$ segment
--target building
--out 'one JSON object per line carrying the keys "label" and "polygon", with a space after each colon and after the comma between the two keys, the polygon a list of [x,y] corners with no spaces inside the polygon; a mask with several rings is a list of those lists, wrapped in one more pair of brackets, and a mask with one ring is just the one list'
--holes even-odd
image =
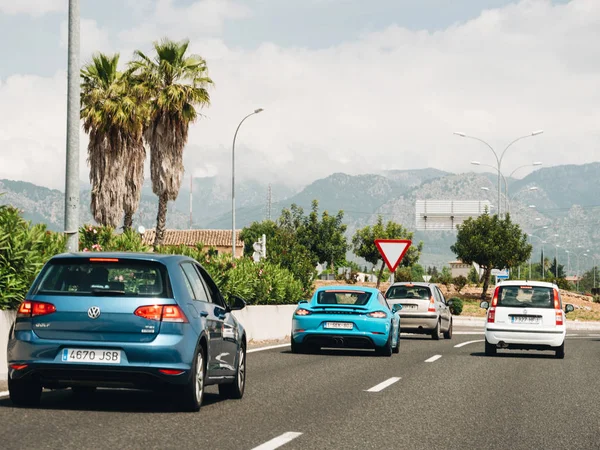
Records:
{"label": "building", "polygon": [[469,273],[471,269],[472,265],[464,263],[460,260],[456,260],[449,263],[450,267],[452,276],[454,278],[462,275],[466,278],[468,278]]}
{"label": "building", "polygon": [[[198,244],[202,244],[203,248],[207,250],[212,247],[220,254],[226,253],[231,255],[232,247],[232,234],[231,230],[218,230],[208,229],[202,230],[198,229],[188,230],[165,230],[164,245],[169,246],[174,246],[183,245],[195,248]],[[236,230],[236,258],[243,257],[244,243],[240,238],[241,230]],[[145,230],[142,236],[143,243],[147,245],[152,245],[155,237],[155,229]]]}

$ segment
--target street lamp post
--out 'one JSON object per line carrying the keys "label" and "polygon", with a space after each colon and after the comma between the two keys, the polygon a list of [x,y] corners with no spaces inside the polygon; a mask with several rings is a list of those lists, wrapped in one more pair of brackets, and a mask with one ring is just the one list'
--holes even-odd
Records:
{"label": "street lamp post", "polygon": [[[544,254],[544,244],[546,244],[546,241],[539,237],[539,236],[529,233],[528,234],[529,237],[534,237],[540,240],[542,244],[542,254]],[[530,274],[529,272],[530,279],[532,276],[532,271],[531,254],[530,256],[529,270]],[[541,278],[543,278],[543,267],[542,265],[541,272]]]}
{"label": "street lamp post", "polygon": [[520,140],[530,137],[536,136],[543,133],[543,130],[539,130],[531,133],[527,135],[522,136],[515,139],[506,146],[499,157],[493,147],[488,143],[482,139],[472,136],[466,134],[462,132],[454,132],[454,134],[459,136],[465,138],[473,139],[483,143],[491,150],[494,155],[496,159],[497,164],[498,180],[497,186],[498,192],[498,215],[500,215],[500,197],[501,185],[500,181],[501,177],[501,164],[504,156],[507,150],[514,144]]}
{"label": "street lamp post", "polygon": [[235,260],[236,239],[235,216],[235,144],[237,135],[240,128],[242,124],[245,120],[251,116],[259,113],[263,111],[263,108],[258,108],[251,113],[244,117],[239,124],[235,132],[233,140],[232,149],[232,260]]}

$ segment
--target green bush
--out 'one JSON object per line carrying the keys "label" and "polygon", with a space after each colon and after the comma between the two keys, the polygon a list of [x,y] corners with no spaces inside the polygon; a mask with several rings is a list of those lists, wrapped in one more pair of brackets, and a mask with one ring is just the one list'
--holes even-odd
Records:
{"label": "green bush", "polygon": [[455,277],[452,282],[458,293],[459,292],[466,286],[467,282],[467,278],[461,275],[456,277]]}
{"label": "green bush", "polygon": [[463,307],[463,302],[461,298],[457,297],[452,297],[450,300],[452,301],[452,305],[450,306],[450,310],[452,315],[459,315],[462,313]]}
{"label": "green bush", "polygon": [[7,309],[16,308],[23,300],[32,283],[46,261],[54,255],[65,251],[65,239],[61,234],[48,231],[44,224],[32,225],[21,217],[18,209],[3,204],[0,208],[0,309]]}

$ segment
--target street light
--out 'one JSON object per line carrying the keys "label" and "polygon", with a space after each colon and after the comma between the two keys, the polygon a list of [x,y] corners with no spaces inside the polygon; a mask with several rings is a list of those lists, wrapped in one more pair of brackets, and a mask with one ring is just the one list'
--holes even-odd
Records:
{"label": "street light", "polygon": [[242,124],[245,120],[251,116],[259,113],[263,111],[263,108],[258,108],[251,113],[244,117],[239,124],[234,135],[232,147],[232,260],[235,260],[236,239],[235,216],[235,145],[237,134]]}
{"label": "street light", "polygon": [[[514,196],[509,197],[505,194],[501,193],[502,196],[504,196],[506,202],[507,208],[507,212],[510,213],[511,209],[511,201],[515,199],[516,196],[523,192],[524,191],[520,191],[513,195]],[[539,189],[538,187],[534,186],[527,188],[527,191],[535,191]],[[481,187],[480,189],[485,191],[489,191],[489,188],[485,187]],[[534,205],[527,205],[529,206],[527,207],[532,209],[537,207]],[[541,220],[541,218],[537,218],[534,220]]]}
{"label": "street light", "polygon": [[[540,237],[531,233],[527,233],[529,237],[534,237],[540,240],[542,244],[542,256],[545,252],[544,249],[544,244],[548,243]],[[532,275],[532,268],[531,255],[530,253],[529,272],[529,276],[531,279]],[[542,259],[541,276],[543,280],[543,261]]]}
{"label": "street light", "polygon": [[536,136],[542,134],[544,130],[538,130],[526,135],[522,136],[515,139],[506,146],[499,157],[493,147],[485,141],[477,137],[471,136],[463,132],[454,132],[455,135],[465,138],[476,140],[483,143],[491,150],[495,157],[497,162],[498,182],[498,216],[500,213],[500,190],[501,164],[504,156],[507,150],[515,143],[520,140],[530,137]]}

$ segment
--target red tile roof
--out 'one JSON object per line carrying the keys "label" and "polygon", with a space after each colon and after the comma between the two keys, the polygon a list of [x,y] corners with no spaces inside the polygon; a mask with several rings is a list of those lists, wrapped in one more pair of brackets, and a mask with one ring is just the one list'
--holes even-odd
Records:
{"label": "red tile roof", "polygon": [[[179,245],[195,246],[199,243],[203,243],[206,247],[231,247],[232,243],[232,230],[220,230],[210,229],[202,230],[198,229],[194,230],[172,230],[166,229],[164,239],[164,245],[174,246]],[[146,245],[153,245],[155,236],[155,229],[145,230],[142,239]],[[236,246],[241,247],[245,244],[240,239],[241,230],[236,230]]]}

